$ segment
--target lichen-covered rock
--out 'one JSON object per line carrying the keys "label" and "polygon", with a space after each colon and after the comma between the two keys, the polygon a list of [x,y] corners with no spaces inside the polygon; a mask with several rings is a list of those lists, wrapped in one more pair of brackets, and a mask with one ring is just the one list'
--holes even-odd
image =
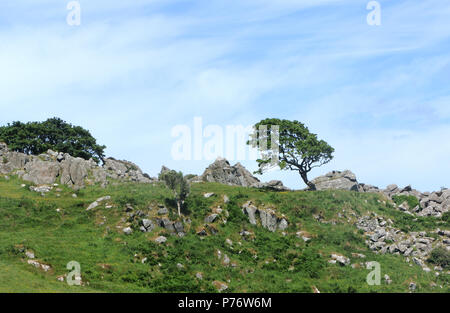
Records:
{"label": "lichen-covered rock", "polygon": [[315,186],[315,190],[325,190],[330,189],[359,191],[359,185],[356,178],[355,174],[348,170],[342,172],[340,171],[334,171],[330,172],[323,176],[319,176],[311,181]]}
{"label": "lichen-covered rock", "polygon": [[274,232],[278,229],[283,230],[288,227],[288,221],[284,218],[280,218],[273,209],[267,208],[257,208],[255,205],[254,206],[250,200],[243,205],[242,209],[244,214],[246,214],[249,218],[249,222],[255,226],[257,222],[258,215],[262,226],[270,231]]}
{"label": "lichen-covered rock", "polygon": [[15,174],[24,180],[29,181],[35,184],[52,184],[56,182],[69,186],[75,189],[83,188],[86,184],[99,183],[104,187],[108,182],[108,178],[115,179],[122,181],[130,181],[142,183],[149,183],[156,180],[143,173],[139,167],[133,163],[126,161],[118,161],[112,158],[106,159],[104,166],[97,165],[92,159],[88,160],[73,157],[65,152],[65,154],[49,150],[45,153],[36,156],[10,151],[5,143],[0,143],[0,174]]}
{"label": "lichen-covered rock", "polygon": [[259,183],[259,180],[255,177],[239,163],[238,163],[231,167],[230,163],[226,159],[222,158],[217,158],[204,172],[203,174],[195,179],[195,181],[214,182],[231,185],[243,186],[248,187],[254,184]]}

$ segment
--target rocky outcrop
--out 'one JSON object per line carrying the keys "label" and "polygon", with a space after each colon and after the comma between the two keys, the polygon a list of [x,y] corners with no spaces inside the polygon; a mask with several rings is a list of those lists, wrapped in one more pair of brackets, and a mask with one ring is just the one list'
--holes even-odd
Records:
{"label": "rocky outcrop", "polygon": [[357,228],[363,231],[367,238],[366,243],[375,253],[386,253],[404,255],[408,261],[412,260],[416,264],[422,267],[425,271],[429,270],[426,264],[427,259],[434,248],[441,246],[450,251],[450,231],[438,230],[430,232],[412,232],[406,233],[393,227],[392,221],[376,214],[360,217],[356,224]]}
{"label": "rocky outcrop", "polygon": [[358,183],[355,174],[347,170],[345,171],[333,171],[325,175],[313,179],[312,182],[315,186],[317,190],[348,190],[361,192],[380,193],[392,201],[394,196],[413,196],[417,198],[420,204],[414,208],[410,208],[406,202],[397,206],[397,209],[402,211],[406,214],[421,216],[426,216],[441,217],[443,213],[450,211],[450,189],[443,189],[440,191],[423,193],[413,188],[409,185],[402,188],[394,184],[388,185],[385,189],[381,189],[373,185]]}
{"label": "rocky outcrop", "polygon": [[16,174],[24,180],[37,185],[50,185],[58,182],[76,189],[80,189],[87,184],[91,184],[98,183],[104,186],[108,183],[109,179],[124,181],[130,181],[144,183],[149,183],[156,180],[145,174],[144,174],[138,166],[128,161],[119,161],[112,158],[107,158],[103,166],[97,165],[92,159],[88,160],[73,157],[70,155],[56,152],[49,150],[45,153],[36,156],[10,151],[5,143],[0,143],[0,174]]}
{"label": "rocky outcrop", "polygon": [[281,181],[275,180],[265,183],[260,182],[260,180],[252,175],[245,167],[238,163],[232,166],[230,164],[225,158],[217,158],[204,172],[203,174],[192,179],[195,182],[215,182],[229,185],[238,186],[260,188],[278,191],[290,190],[285,187]]}
{"label": "rocky outcrop", "polygon": [[[441,217],[446,212],[450,210],[450,189],[442,189],[441,191],[429,192],[421,192],[412,188],[410,185],[400,189],[397,185],[392,184],[381,190],[375,190],[392,200],[396,196],[412,196],[416,197],[420,204],[414,207],[409,207],[406,202],[396,206],[397,209],[407,214],[421,216]],[[372,190],[367,192],[373,192]]]}
{"label": "rocky outcrop", "polygon": [[315,190],[328,190],[326,189],[344,190],[359,191],[359,185],[356,178],[355,174],[348,170],[342,172],[340,171],[333,171],[323,176],[319,176],[311,181],[315,186]]}
{"label": "rocky outcrop", "polygon": [[212,182],[216,182],[224,184],[248,187],[261,182],[255,177],[239,163],[232,166],[230,164],[226,159],[222,158],[217,158],[204,172],[202,175],[195,178],[195,181]]}
{"label": "rocky outcrop", "polygon": [[285,230],[288,226],[288,221],[283,217],[279,217],[273,209],[267,208],[259,208],[254,205],[249,201],[242,206],[243,213],[247,215],[251,224],[257,225],[257,217],[259,216],[260,221],[262,226],[270,231],[274,232],[278,229],[281,230]]}

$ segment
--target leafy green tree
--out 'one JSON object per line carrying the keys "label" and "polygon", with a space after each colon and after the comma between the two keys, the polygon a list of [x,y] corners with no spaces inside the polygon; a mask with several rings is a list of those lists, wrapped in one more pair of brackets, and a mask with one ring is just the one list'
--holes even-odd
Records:
{"label": "leafy green tree", "polygon": [[298,172],[303,180],[310,190],[315,190],[314,184],[308,180],[307,174],[314,168],[321,166],[331,161],[333,157],[334,148],[324,141],[318,139],[316,134],[310,133],[307,127],[303,124],[295,120],[293,121],[271,118],[262,120],[254,125],[254,131],[251,135],[252,139],[246,144],[253,145],[261,151],[263,158],[257,160],[259,169],[255,173],[262,174],[264,170],[272,165],[274,159],[277,159],[279,167],[284,170],[293,170]]}
{"label": "leafy green tree", "polygon": [[188,180],[184,177],[182,172],[177,172],[173,170],[162,172],[159,176],[159,180],[164,182],[168,188],[172,191],[174,195],[178,210],[178,215],[181,216],[181,208],[190,192],[190,186]]}
{"label": "leafy green tree", "polygon": [[91,158],[97,162],[104,160],[104,150],[107,146],[98,145],[95,138],[86,130],[79,126],[74,126],[60,119],[55,117],[42,122],[32,122],[24,123],[17,121],[10,123],[5,126],[0,127],[0,141],[4,141],[11,150],[28,154],[38,155],[45,152],[49,149],[60,152],[67,153],[75,157],[80,157],[86,159]]}

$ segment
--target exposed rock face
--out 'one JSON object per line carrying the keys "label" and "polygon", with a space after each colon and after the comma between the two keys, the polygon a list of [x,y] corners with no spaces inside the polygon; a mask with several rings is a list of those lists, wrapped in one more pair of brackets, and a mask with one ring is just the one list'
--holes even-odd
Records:
{"label": "exposed rock face", "polygon": [[403,188],[401,188],[394,184],[388,185],[385,189],[381,189],[375,186],[366,184],[358,183],[355,174],[348,170],[343,172],[333,171],[323,176],[318,177],[311,181],[315,184],[317,190],[337,189],[346,190],[350,190],[362,192],[381,193],[389,199],[392,200],[394,196],[404,195],[407,196],[414,196],[419,200],[420,205],[410,209],[406,202],[398,206],[397,208],[407,214],[421,216],[428,216],[441,217],[442,214],[450,210],[450,189],[444,189],[433,193],[425,192],[423,193],[414,189],[409,185]]}
{"label": "exposed rock face", "polygon": [[258,208],[249,201],[243,205],[243,213],[247,215],[251,224],[256,225],[257,223],[257,216],[259,215],[262,227],[266,228],[270,231],[275,232],[277,229],[284,230],[288,227],[288,221],[284,218],[277,216],[275,211],[271,209]]}
{"label": "exposed rock face", "polygon": [[230,164],[225,158],[217,158],[204,172],[201,176],[195,177],[192,181],[216,182],[229,185],[249,187],[262,188],[279,191],[290,190],[285,187],[281,181],[274,180],[267,183],[260,182],[258,178],[254,177],[245,167],[238,163],[232,166]]}
{"label": "exposed rock face", "polygon": [[204,172],[201,176],[197,177],[196,181],[212,182],[216,182],[224,184],[241,186],[248,187],[253,185],[259,183],[259,180],[255,177],[239,163],[233,166],[224,158],[217,158],[215,162],[210,165]]}
{"label": "exposed rock face", "polygon": [[381,253],[400,254],[406,257],[411,257],[413,262],[425,269],[425,262],[434,248],[441,246],[450,251],[450,243],[447,239],[450,235],[450,231],[439,230],[428,232],[412,232],[406,233],[396,228],[392,227],[392,221],[383,219],[383,217],[374,215],[370,216],[366,215],[358,219],[356,224],[357,228],[363,230],[367,237],[366,244],[376,253]]}
{"label": "exposed rock face", "polygon": [[70,156],[72,155],[55,152],[49,149],[46,153],[36,156],[27,155],[22,153],[9,151],[6,144],[0,142],[0,174],[16,174],[24,180],[29,181],[37,185],[45,184],[49,185],[58,182],[76,189],[80,189],[87,184],[98,183],[105,185],[108,183],[108,178],[124,181],[131,181],[145,183],[149,183],[155,180],[143,173],[139,167],[132,163],[127,161],[119,161],[112,158],[108,158],[103,166],[98,166],[92,159],[87,160]]}
{"label": "exposed rock face", "polygon": [[348,170],[342,172],[338,171],[333,171],[323,176],[320,176],[311,181],[315,186],[316,190],[324,190],[331,189],[346,190],[359,191],[359,186],[355,174]]}

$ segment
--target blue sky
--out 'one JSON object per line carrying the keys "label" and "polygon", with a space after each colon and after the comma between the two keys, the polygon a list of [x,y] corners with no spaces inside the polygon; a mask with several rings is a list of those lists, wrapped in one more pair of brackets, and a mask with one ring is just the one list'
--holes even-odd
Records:
{"label": "blue sky", "polygon": [[[66,22],[68,1],[57,0],[16,1],[0,2],[0,125],[15,120],[28,121],[57,116],[90,130],[100,143],[107,145],[107,156],[134,161],[151,175],[156,176],[162,164],[189,173],[201,173],[210,161],[175,161],[171,155],[171,129],[178,124],[193,125],[194,116],[201,116],[205,125],[250,125],[268,116],[300,120],[337,150],[331,163],[312,172],[310,178],[334,170],[350,169],[355,172],[359,181],[383,187],[390,183],[407,184],[424,191],[436,190],[443,186],[450,187],[450,83],[450,2],[439,0],[408,1],[400,0],[381,0],[381,26],[369,26],[366,21],[368,0],[195,0],[141,0],[129,1],[81,0],[81,26],[71,28]],[[304,188],[298,174],[291,172],[269,172],[261,180],[280,179],[293,188]],[[257,169],[254,161],[241,161],[250,170]]]}

